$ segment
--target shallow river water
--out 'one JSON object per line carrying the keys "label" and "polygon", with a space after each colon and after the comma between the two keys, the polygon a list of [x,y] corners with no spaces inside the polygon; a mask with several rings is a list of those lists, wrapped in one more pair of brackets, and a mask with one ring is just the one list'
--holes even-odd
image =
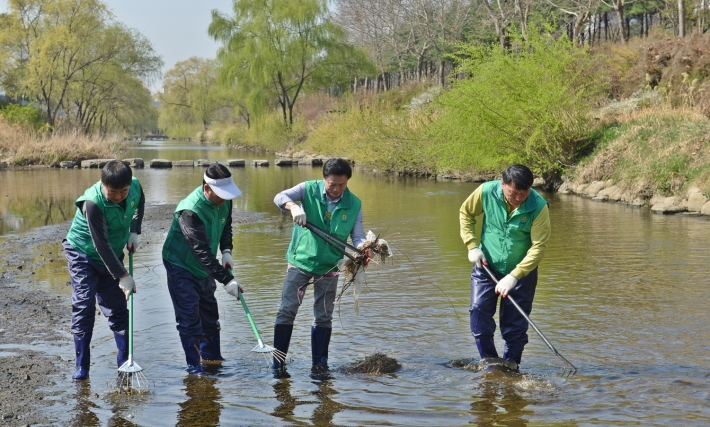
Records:
{"label": "shallow river water", "polygon": [[[129,425],[153,426],[278,425],[488,426],[653,426],[710,424],[708,383],[710,372],[710,288],[707,277],[710,260],[710,222],[700,217],[651,215],[648,210],[548,193],[553,233],[541,271],[531,318],[556,348],[580,370],[571,378],[562,377],[562,364],[531,328],[519,376],[477,372],[451,367],[448,362],[477,356],[468,326],[469,264],[458,230],[458,208],[478,184],[384,177],[356,169],[348,187],[363,200],[365,227],[388,239],[395,255],[386,263],[368,268],[368,285],[361,294],[359,316],[353,312],[353,295],[346,292],[336,314],[330,351],[331,379],[310,378],[310,327],[313,298],[309,290],[297,319],[289,355],[288,378],[275,379],[262,359],[249,351],[257,344],[240,303],[218,289],[222,330],[222,349],[227,361],[209,378],[195,378],[186,374],[160,254],[165,233],[144,233],[141,249],[135,256],[135,357],[154,386],[147,395],[115,398],[105,383],[115,377],[115,348],[104,318],[98,317],[93,339],[91,378],[89,385],[73,385],[70,369],[57,379],[58,387],[70,390],[66,398],[55,401],[50,413],[56,420],[76,426]],[[244,195],[235,202],[236,211],[256,213],[256,222],[234,226],[235,275],[245,287],[247,303],[266,342],[270,344],[286,266],[284,257],[293,223],[271,203],[275,193],[307,179],[320,178],[320,167],[274,167],[273,158],[219,147],[196,147],[170,142],[144,143],[124,157],[191,159],[265,158],[273,160],[269,168],[231,168]],[[73,201],[100,177],[97,170],[1,171],[0,238],[73,218]],[[201,183],[202,168],[145,169],[134,171],[144,187],[148,203],[176,203]],[[397,373],[380,376],[346,374],[336,369],[381,350],[403,364]],[[45,291],[71,297],[64,259],[41,270],[37,275]],[[71,336],[64,330],[65,341],[41,344],[48,353],[73,361]]]}

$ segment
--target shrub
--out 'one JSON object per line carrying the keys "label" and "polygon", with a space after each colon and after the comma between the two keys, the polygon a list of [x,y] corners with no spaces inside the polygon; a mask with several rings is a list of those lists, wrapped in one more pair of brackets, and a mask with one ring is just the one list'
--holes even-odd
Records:
{"label": "shrub", "polygon": [[469,77],[453,83],[453,87],[433,104],[441,111],[429,130],[435,145],[431,148],[440,170],[500,171],[507,163],[518,162],[527,164],[536,173],[542,175],[559,173],[563,166],[574,163],[578,154],[590,144],[595,125],[590,113],[608,94],[608,80],[600,70],[603,66],[603,60],[586,49],[577,48],[565,38],[554,39],[551,35],[541,32],[530,31],[529,40],[516,42],[514,50],[502,52],[498,45],[486,46],[460,45],[458,73]]}
{"label": "shrub", "polygon": [[8,124],[21,126],[30,128],[34,130],[38,130],[46,124],[39,118],[39,110],[31,106],[24,106],[16,104],[10,104],[0,109],[0,113]]}

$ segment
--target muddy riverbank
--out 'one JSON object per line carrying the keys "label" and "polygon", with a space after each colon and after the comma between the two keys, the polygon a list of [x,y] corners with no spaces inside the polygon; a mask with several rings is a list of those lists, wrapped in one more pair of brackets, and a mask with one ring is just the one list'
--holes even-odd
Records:
{"label": "muddy riverbank", "polygon": [[[47,409],[63,398],[64,393],[75,393],[75,388],[66,380],[74,368],[70,328],[71,312],[70,298],[65,295],[56,295],[41,289],[34,277],[36,271],[49,262],[66,264],[60,241],[66,235],[70,221],[58,225],[43,227],[21,235],[7,236],[0,244],[0,251],[4,256],[0,269],[0,360],[0,426],[58,425],[56,421],[47,417]],[[174,204],[147,205],[142,228],[143,234],[167,232],[175,208]],[[43,350],[48,345],[66,345],[62,356],[48,355]],[[256,217],[246,213],[240,212],[232,217],[235,224],[251,222]],[[97,319],[97,327],[103,327],[104,319]],[[44,253],[38,253],[41,246]],[[46,252],[46,247],[53,248]]]}

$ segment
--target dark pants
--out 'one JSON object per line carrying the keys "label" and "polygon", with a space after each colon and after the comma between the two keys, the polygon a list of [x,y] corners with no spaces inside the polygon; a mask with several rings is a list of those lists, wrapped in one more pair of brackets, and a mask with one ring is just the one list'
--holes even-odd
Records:
{"label": "dark pants", "polygon": [[[125,296],[119,286],[119,280],[113,278],[106,267],[96,262],[86,255],[79,252],[65,239],[62,243],[68,263],[72,287],[72,320],[71,329],[72,333],[80,338],[93,331],[95,319],[95,307],[97,301],[102,314],[107,318],[110,329],[115,332],[124,331],[128,328],[128,312]],[[118,259],[123,260],[123,253]]]}
{"label": "dark pants", "polygon": [[[471,280],[470,329],[475,340],[481,357],[498,357],[493,342],[493,338],[496,327],[493,317],[496,311],[499,296],[495,292],[495,283],[488,275],[485,270],[479,270],[474,263]],[[502,336],[505,342],[505,346],[503,358],[509,360],[515,360],[519,365],[524,347],[528,341],[528,322],[507,298],[501,298],[499,322]],[[529,274],[518,281],[516,285],[509,293],[528,316],[530,314],[537,283],[538,274],[537,267]]]}
{"label": "dark pants", "polygon": [[218,334],[220,330],[218,306],[215,296],[216,284],[213,278],[198,279],[187,270],[163,260],[167,273],[167,282],[175,313],[176,321],[176,327],[182,340],[191,337],[209,336]]}

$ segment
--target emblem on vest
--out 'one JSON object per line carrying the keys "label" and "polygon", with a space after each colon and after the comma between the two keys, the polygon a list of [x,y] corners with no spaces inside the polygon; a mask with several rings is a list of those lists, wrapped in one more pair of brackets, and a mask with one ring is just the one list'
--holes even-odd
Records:
{"label": "emblem on vest", "polygon": [[347,215],[343,214],[345,215],[342,215],[342,220],[345,221],[347,220]]}
{"label": "emblem on vest", "polygon": [[331,213],[329,212],[328,211],[325,215],[326,220],[327,219],[330,219],[331,217]]}
{"label": "emblem on vest", "polygon": [[135,205],[135,201],[132,201],[131,203],[131,207],[134,207]]}
{"label": "emblem on vest", "polygon": [[525,216],[524,215],[521,219],[521,223],[525,223],[527,221],[527,217]]}
{"label": "emblem on vest", "polygon": [[226,218],[222,218],[221,222],[223,223],[221,224],[225,224],[226,222]]}

